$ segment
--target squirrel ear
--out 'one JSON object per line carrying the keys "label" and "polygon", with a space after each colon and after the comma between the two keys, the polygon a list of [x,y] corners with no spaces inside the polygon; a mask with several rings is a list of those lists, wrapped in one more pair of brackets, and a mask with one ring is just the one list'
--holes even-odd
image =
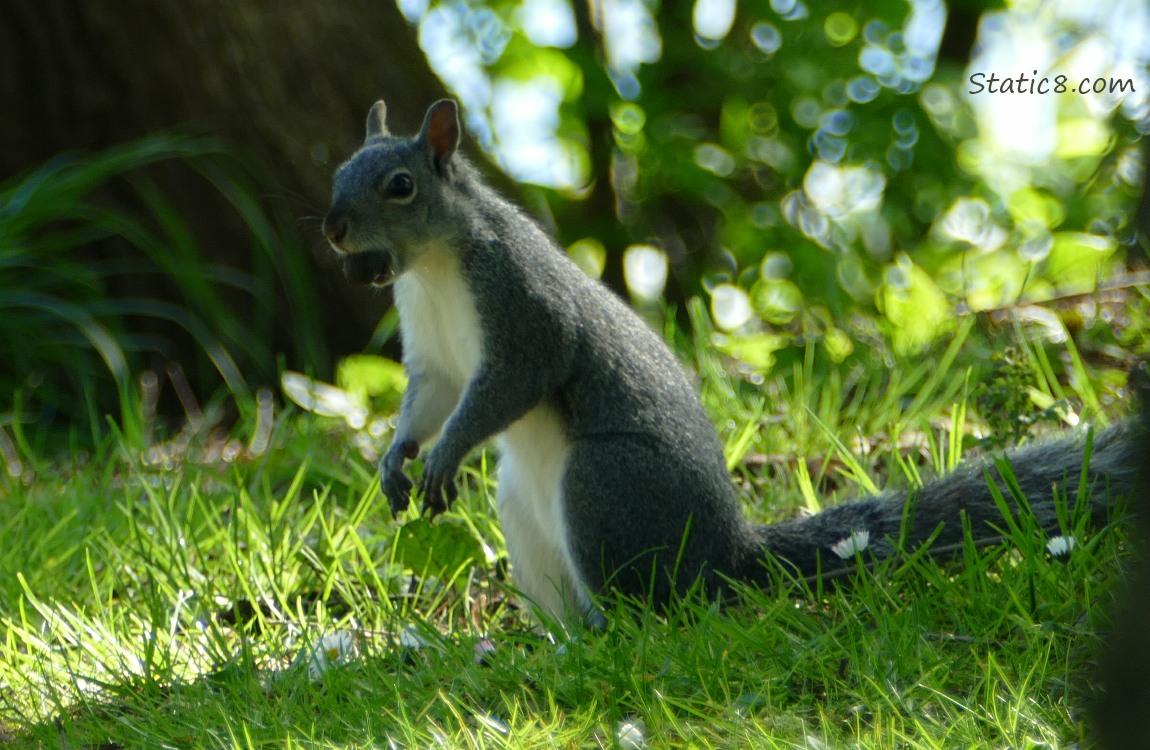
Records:
{"label": "squirrel ear", "polygon": [[390,135],[386,123],[386,119],[387,109],[384,101],[379,100],[372,107],[368,115],[366,125],[366,136],[365,140],[371,140],[372,138],[386,136]]}
{"label": "squirrel ear", "polygon": [[457,103],[450,99],[444,99],[433,104],[428,110],[420,134],[420,140],[430,148],[437,166],[441,166],[449,160],[457,148],[461,137]]}

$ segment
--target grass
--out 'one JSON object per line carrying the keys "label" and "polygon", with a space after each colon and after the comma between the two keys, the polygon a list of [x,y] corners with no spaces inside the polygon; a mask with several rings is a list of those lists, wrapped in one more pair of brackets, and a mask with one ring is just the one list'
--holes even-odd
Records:
{"label": "grass", "polygon": [[[103,430],[103,413],[113,409],[126,441],[138,447],[146,440],[131,431],[141,421],[140,399],[132,397],[134,375],[145,369],[180,361],[192,383],[205,392],[221,385],[234,395],[248,394],[252,385],[275,379],[277,356],[271,345],[277,331],[277,299],[283,302],[279,326],[287,331],[291,355],[299,367],[319,372],[328,358],[317,322],[315,295],[306,255],[287,214],[264,201],[256,176],[245,162],[218,141],[163,134],[89,153],[65,153],[30,171],[0,182],[0,347],[8,354],[0,363],[0,425],[36,430],[39,441],[55,445],[96,441]],[[157,181],[164,175],[202,190],[219,221],[240,226],[249,241],[233,251],[233,266],[210,260],[203,239]],[[49,438],[52,423],[62,435]]]}
{"label": "grass", "polygon": [[[998,547],[966,550],[959,561],[895,560],[861,572],[842,589],[747,591],[739,607],[690,600],[664,617],[645,610],[613,617],[601,633],[539,628],[516,603],[502,565],[502,541],[494,519],[490,457],[472,459],[457,509],[434,525],[450,527],[452,546],[477,550],[478,564],[421,546],[410,519],[406,538],[377,491],[369,454],[379,447],[338,420],[290,410],[272,414],[267,398],[240,407],[245,416],[230,435],[184,435],[141,451],[111,437],[89,455],[50,461],[14,446],[0,488],[0,746],[39,748],[733,747],[832,748],[1068,747],[1084,741],[1083,705],[1093,688],[1092,668],[1126,553],[1122,532],[1112,527],[1089,536],[1066,560],[1051,558],[1021,525]],[[733,376],[705,345],[693,352],[706,399],[726,441],[752,517],[775,518],[859,492],[859,486],[905,484],[951,464],[977,422],[974,368],[994,342],[967,326],[952,344],[916,362],[845,368],[823,366],[814,354],[794,363],[787,377],[760,385]],[[1081,356],[1033,355],[1039,344],[1024,341],[1038,392],[1052,390],[1051,376],[1069,401],[1080,402],[1083,387],[1105,409],[1113,367],[1087,371]]]}

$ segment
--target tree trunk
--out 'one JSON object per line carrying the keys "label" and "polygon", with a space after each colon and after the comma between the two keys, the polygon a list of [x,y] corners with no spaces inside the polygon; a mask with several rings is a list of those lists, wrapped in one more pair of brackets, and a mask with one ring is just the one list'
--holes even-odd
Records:
{"label": "tree trunk", "polygon": [[[444,93],[417,45],[415,33],[392,2],[381,0],[344,0],[334,3],[305,0],[184,0],[178,3],[149,0],[7,0],[0,4],[0,109],[8,114],[0,120],[0,175],[13,175],[63,151],[95,149],[128,141],[162,129],[224,137],[266,171],[267,205],[290,212],[300,225],[315,273],[327,343],[332,355],[362,350],[387,304],[386,296],[346,285],[318,229],[329,198],[331,171],[361,143],[367,109],[377,98],[387,99],[397,133],[416,129],[427,104]],[[198,235],[209,260],[234,264],[249,240],[243,227],[219,218],[220,197],[205,182],[173,184],[161,173],[157,181]]]}

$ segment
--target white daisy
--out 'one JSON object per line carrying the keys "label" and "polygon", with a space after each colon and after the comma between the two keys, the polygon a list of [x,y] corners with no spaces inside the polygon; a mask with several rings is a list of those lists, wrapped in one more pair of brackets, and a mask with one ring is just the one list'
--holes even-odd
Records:
{"label": "white daisy", "polygon": [[643,750],[648,747],[645,735],[645,728],[643,722],[637,719],[633,719],[621,722],[616,727],[616,740],[618,747],[628,750]]}
{"label": "white daisy", "polygon": [[1053,557],[1060,558],[1069,555],[1076,545],[1076,539],[1072,536],[1059,536],[1050,537],[1046,545],[1047,552]]}
{"label": "white daisy", "polygon": [[866,549],[869,545],[870,533],[868,530],[853,530],[849,536],[830,546],[831,551],[842,559],[848,559],[853,557],[858,553]]}
{"label": "white daisy", "polygon": [[307,666],[309,677],[313,680],[317,680],[332,667],[347,662],[356,655],[356,648],[354,635],[350,631],[342,630],[325,634],[311,650],[307,657]]}

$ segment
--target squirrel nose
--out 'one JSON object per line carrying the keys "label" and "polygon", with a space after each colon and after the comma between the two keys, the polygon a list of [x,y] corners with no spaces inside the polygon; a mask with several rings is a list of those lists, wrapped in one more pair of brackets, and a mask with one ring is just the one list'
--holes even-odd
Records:
{"label": "squirrel nose", "polygon": [[335,247],[339,247],[346,237],[348,232],[349,226],[348,220],[346,215],[341,213],[339,214],[330,213],[324,218],[322,229],[324,234],[330,243]]}

